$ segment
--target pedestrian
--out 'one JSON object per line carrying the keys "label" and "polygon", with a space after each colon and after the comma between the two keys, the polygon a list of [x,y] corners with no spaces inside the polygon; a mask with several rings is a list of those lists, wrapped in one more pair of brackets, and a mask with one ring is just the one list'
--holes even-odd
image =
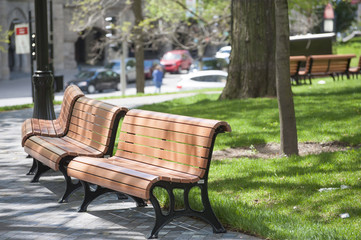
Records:
{"label": "pedestrian", "polygon": [[162,82],[163,78],[163,70],[161,66],[159,65],[158,64],[155,68],[155,69],[152,74],[153,78],[153,82],[155,86],[155,93],[160,93],[161,91]]}

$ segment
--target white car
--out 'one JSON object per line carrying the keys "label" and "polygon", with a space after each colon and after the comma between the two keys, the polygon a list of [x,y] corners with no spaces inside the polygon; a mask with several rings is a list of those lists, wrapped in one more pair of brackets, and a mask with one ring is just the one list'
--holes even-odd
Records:
{"label": "white car", "polygon": [[204,71],[201,71],[190,73],[186,75],[183,75],[181,79],[177,84],[177,88],[180,90],[192,90],[206,88],[221,88],[225,86],[228,74],[227,72],[219,70],[208,70]]}
{"label": "white car", "polygon": [[221,58],[226,60],[228,65],[229,63],[229,59],[231,51],[231,46],[227,46],[220,48],[218,52],[217,50],[215,57],[217,58]]}

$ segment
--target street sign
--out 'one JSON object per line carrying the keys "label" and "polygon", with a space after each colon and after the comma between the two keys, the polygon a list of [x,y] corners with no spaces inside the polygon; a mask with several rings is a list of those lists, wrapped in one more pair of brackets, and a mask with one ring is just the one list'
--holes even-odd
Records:
{"label": "street sign", "polygon": [[29,28],[28,24],[16,24],[15,27],[15,42],[16,54],[26,54],[30,53],[29,33]]}

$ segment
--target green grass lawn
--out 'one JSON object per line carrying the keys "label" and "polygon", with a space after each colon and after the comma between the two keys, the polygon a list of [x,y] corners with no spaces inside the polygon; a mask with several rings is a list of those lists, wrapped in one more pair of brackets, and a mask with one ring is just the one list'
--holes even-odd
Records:
{"label": "green grass lawn", "polygon": [[[288,158],[262,159],[230,159],[212,162],[209,179],[209,192],[212,205],[221,222],[229,229],[241,231],[269,239],[361,239],[361,208],[359,199],[361,192],[361,150],[350,149],[349,151],[305,156],[295,156]],[[354,145],[361,144],[360,116],[361,112],[361,80],[346,80],[334,82],[330,78],[313,80],[313,85],[293,86],[299,142],[322,142],[339,141]],[[217,101],[218,95],[210,95],[200,94],[200,95],[142,107],[144,109],[228,121],[234,131],[229,134],[220,134],[217,139],[215,149],[222,149],[240,146],[248,146],[260,143],[279,142],[279,126],[277,100],[268,98],[256,99]],[[199,207],[199,199],[192,194],[192,204]],[[338,188],[328,192],[319,192],[320,188]],[[349,213],[350,217],[343,220],[339,215],[343,213]],[[162,196],[163,205],[167,203],[166,197]],[[322,79],[327,84],[316,84]],[[341,191],[341,185],[349,186]]]}

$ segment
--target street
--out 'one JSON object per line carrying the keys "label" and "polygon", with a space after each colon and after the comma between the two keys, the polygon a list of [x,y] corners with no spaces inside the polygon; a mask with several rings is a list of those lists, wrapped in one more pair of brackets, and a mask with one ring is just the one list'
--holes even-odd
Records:
{"label": "street", "polygon": [[[5,81],[0,81],[0,106],[11,106],[16,105],[27,104],[32,103],[31,84],[31,79],[30,74],[22,74],[20,75],[14,75],[11,80]],[[166,73],[163,79],[163,84],[161,90],[163,92],[177,92],[176,84],[183,74],[187,74],[184,72],[180,74],[174,74]],[[95,98],[117,96],[121,96],[121,91],[108,90],[101,93],[91,94],[87,94],[88,97]],[[68,70],[61,73],[56,74],[64,76],[64,87],[68,81],[72,80],[74,75],[78,72],[75,68],[74,70]],[[152,80],[148,79],[145,83],[145,93],[147,94],[154,93],[155,89]],[[136,90],[135,83],[131,83],[127,85],[126,95],[136,95]],[[55,100],[62,100],[63,92],[58,92],[60,93],[55,93]]]}

